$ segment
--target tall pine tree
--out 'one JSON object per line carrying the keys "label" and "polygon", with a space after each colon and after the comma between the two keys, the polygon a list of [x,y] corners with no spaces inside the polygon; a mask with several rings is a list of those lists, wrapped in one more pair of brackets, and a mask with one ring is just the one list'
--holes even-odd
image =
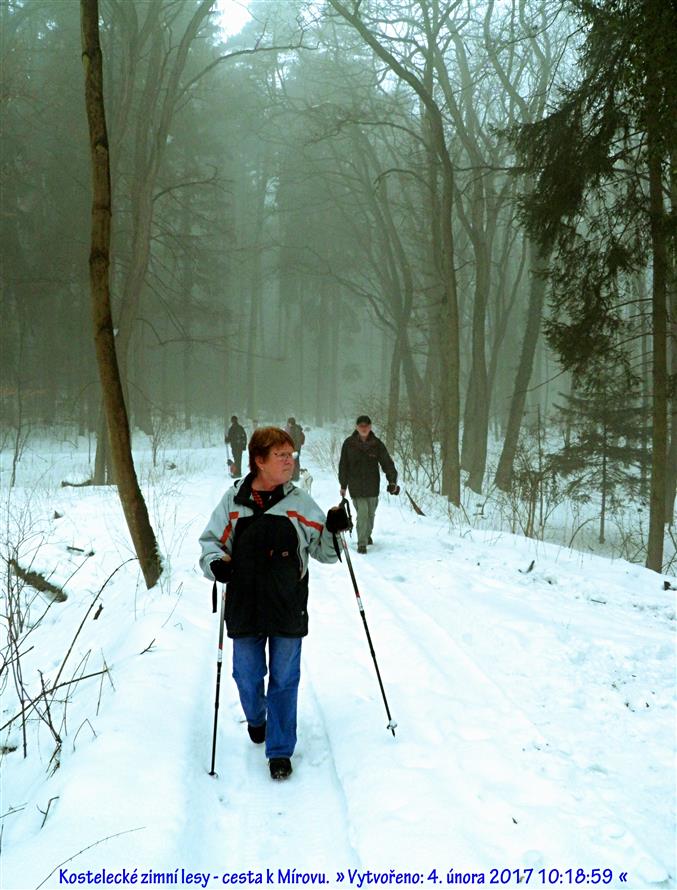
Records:
{"label": "tall pine tree", "polygon": [[643,469],[650,463],[650,452],[644,447],[646,416],[639,393],[633,391],[636,384],[628,383],[624,375],[606,373],[589,381],[585,391],[564,396],[566,403],[557,407],[571,434],[563,450],[550,456],[549,464],[552,469],[569,479],[568,495],[580,500],[591,501],[591,489],[600,493],[600,502],[599,543],[605,543],[605,526],[609,508],[617,502],[619,490],[624,494],[636,495],[639,491]]}
{"label": "tall pine tree", "polygon": [[635,274],[651,274],[652,451],[650,525],[646,564],[651,570],[662,571],[666,494],[668,486],[668,371],[667,367],[668,297],[668,261],[671,226],[665,195],[670,193],[669,162],[677,144],[677,4],[663,0],[573,0],[568,4],[579,17],[586,33],[579,59],[580,81],[563,89],[559,104],[545,120],[522,126],[515,133],[515,144],[526,168],[538,182],[526,205],[528,228],[544,247],[554,250],[550,281],[551,317],[545,331],[550,343],[559,352],[563,365],[583,378],[607,359],[613,364],[621,357],[627,338],[642,333],[628,329],[629,281]]}

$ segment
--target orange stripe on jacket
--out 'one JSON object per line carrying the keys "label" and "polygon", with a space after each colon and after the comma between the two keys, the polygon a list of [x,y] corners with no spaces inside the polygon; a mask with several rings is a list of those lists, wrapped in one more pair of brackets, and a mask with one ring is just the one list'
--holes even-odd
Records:
{"label": "orange stripe on jacket", "polygon": [[289,518],[296,518],[300,522],[319,531],[321,533],[323,529],[323,525],[308,519],[296,511],[289,510],[287,514]]}
{"label": "orange stripe on jacket", "polygon": [[225,545],[232,532],[233,528],[232,521],[237,519],[239,516],[239,512],[230,512],[229,515],[229,522],[225,529],[220,538],[220,542]]}

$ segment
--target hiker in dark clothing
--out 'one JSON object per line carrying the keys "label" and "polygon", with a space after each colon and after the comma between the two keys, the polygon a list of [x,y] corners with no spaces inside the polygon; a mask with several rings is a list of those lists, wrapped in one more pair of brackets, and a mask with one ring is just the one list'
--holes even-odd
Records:
{"label": "hiker in dark clothing", "polygon": [[229,445],[232,453],[231,475],[238,477],[241,475],[241,463],[242,455],[247,446],[247,437],[244,428],[239,424],[237,415],[231,416],[231,425],[228,430],[225,437],[225,443]]}
{"label": "hiker in dark clothing", "polygon": [[399,487],[397,483],[397,471],[384,443],[374,435],[370,418],[366,415],[361,415],[357,418],[355,431],[343,442],[338,471],[341,494],[344,498],[348,489],[357,513],[356,522],[358,541],[358,553],[367,553],[367,545],[373,544],[372,533],[380,488],[380,469],[384,471],[388,484],[387,491],[391,494],[399,494]]}
{"label": "hiker in dark clothing", "polygon": [[[308,493],[292,484],[294,443],[286,431],[270,426],[255,430],[248,445],[250,473],[231,487],[220,500],[200,538],[202,571],[207,578],[226,584],[225,618],[228,637],[233,640],[233,672],[252,743],[265,743],[271,778],[285,780],[292,772],[291,759],[296,743],[297,705],[302,639],[308,632],[308,557],[327,564],[337,561],[338,547],[333,536],[349,527],[348,515],[343,507],[332,507],[326,516]],[[264,688],[264,678],[268,672],[268,686]]]}
{"label": "hiker in dark clothing", "polygon": [[294,443],[294,449],[296,453],[294,469],[292,477],[292,481],[298,481],[300,477],[300,457],[301,449],[305,441],[305,436],[302,427],[296,421],[295,417],[289,417],[287,422],[286,431],[290,436]]}

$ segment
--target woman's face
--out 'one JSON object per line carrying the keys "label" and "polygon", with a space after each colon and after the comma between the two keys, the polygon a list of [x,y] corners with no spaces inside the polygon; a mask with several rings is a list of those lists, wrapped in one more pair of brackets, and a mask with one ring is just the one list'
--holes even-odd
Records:
{"label": "woman's face", "polygon": [[294,451],[290,445],[284,443],[278,446],[273,446],[265,458],[256,457],[257,471],[257,480],[266,486],[272,488],[290,481],[294,468]]}

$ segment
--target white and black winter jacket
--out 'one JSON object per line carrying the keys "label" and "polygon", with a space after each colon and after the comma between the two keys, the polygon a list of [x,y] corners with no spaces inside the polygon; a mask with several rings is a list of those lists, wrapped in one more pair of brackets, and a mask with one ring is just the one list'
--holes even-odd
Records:
{"label": "white and black winter jacket", "polygon": [[271,505],[264,511],[251,499],[251,473],[227,491],[214,511],[200,539],[202,552],[200,563],[204,575],[213,581],[210,563],[227,552],[231,557],[232,573],[226,590],[226,625],[229,638],[259,635],[301,637],[308,633],[308,560],[312,557],[323,563],[332,563],[338,560],[332,536],[324,527],[326,516],[308,493],[289,482],[275,490]]}

